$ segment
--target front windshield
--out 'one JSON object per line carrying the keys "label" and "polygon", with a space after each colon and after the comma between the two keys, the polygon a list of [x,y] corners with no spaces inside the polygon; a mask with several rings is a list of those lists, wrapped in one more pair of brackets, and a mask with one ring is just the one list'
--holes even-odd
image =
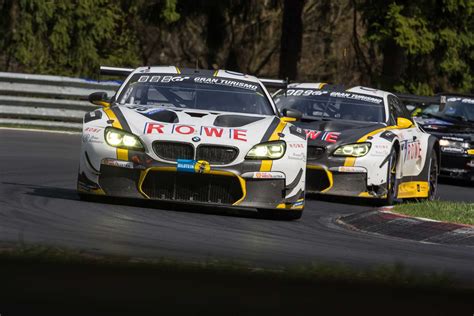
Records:
{"label": "front windshield", "polygon": [[446,103],[442,110],[441,109],[440,114],[457,119],[464,121],[474,122],[474,98],[450,97],[452,98],[447,98]]}
{"label": "front windshield", "polygon": [[288,89],[286,92],[282,91],[277,94],[275,98],[275,103],[280,110],[287,108],[293,108],[303,113],[303,119],[320,119],[327,120],[336,119],[351,120],[367,122],[384,122],[384,104],[382,98],[347,92],[332,92],[320,90],[306,89]]}
{"label": "front windshield", "polygon": [[119,104],[139,105],[145,107],[169,107],[173,108],[246,113],[250,114],[275,115],[273,108],[259,84],[253,82],[197,75],[177,75],[149,73],[147,74],[136,74],[130,79],[117,99]]}

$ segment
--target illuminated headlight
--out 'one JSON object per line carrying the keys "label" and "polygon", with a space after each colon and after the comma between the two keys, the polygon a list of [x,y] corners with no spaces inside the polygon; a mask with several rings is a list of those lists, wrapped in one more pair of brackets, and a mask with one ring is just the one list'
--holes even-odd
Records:
{"label": "illuminated headlight", "polygon": [[454,141],[452,140],[442,139],[439,141],[439,145],[443,147],[452,147],[463,148],[468,149],[470,145],[466,142]]}
{"label": "illuminated headlight", "polygon": [[344,145],[339,147],[334,151],[333,156],[338,156],[361,157],[365,155],[369,152],[371,145],[371,143],[356,143],[358,144],[354,144]]}
{"label": "illuminated headlight", "polygon": [[138,137],[130,133],[114,128],[108,127],[105,131],[105,140],[110,146],[127,149],[131,149],[140,151],[144,151],[144,147]]}
{"label": "illuminated headlight", "polygon": [[262,143],[254,146],[247,154],[246,159],[260,159],[258,160],[265,159],[279,159],[285,154],[286,148],[286,143],[282,141],[274,141],[272,142]]}

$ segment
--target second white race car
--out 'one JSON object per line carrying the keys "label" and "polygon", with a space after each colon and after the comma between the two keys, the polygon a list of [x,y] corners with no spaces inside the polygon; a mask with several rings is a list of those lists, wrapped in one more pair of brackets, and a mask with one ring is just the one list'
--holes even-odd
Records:
{"label": "second white race car", "polygon": [[103,195],[198,204],[253,208],[290,219],[300,218],[304,206],[306,160],[306,135],[290,123],[294,118],[281,118],[271,97],[260,80],[252,76],[221,70],[216,71],[187,69],[180,69],[176,67],[144,67],[133,70],[123,69],[108,69],[112,73],[129,75],[112,99],[108,100],[104,92],[90,95],[91,103],[101,104],[103,108],[87,114],[84,119],[82,142],[77,188],[81,195]]}
{"label": "second white race car", "polygon": [[360,86],[345,90],[318,83],[289,84],[288,89],[277,92],[274,98],[279,110],[298,110],[303,115],[297,126],[306,133],[308,138],[307,191],[312,192],[348,196],[370,197],[383,199],[385,204],[392,204],[397,199],[415,198],[432,199],[436,196],[440,149],[437,139],[419,128],[397,97],[389,92]]}

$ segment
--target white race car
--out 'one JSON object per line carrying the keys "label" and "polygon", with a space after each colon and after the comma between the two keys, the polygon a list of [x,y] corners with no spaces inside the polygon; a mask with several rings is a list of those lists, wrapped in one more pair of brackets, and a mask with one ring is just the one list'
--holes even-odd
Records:
{"label": "white race car", "polygon": [[213,71],[171,67],[143,67],[135,69],[102,68],[109,74],[129,75],[110,101],[104,92],[96,92],[89,97],[90,101],[104,107],[85,115],[84,122],[77,188],[81,196],[102,195],[199,204],[252,208],[288,219],[300,218],[304,207],[306,160],[306,136],[290,123],[296,118],[279,117],[275,104],[261,81],[255,77],[223,70]]}
{"label": "white race car", "polygon": [[345,90],[318,83],[296,83],[288,86],[288,90],[280,90],[273,96],[279,110],[296,110],[302,112],[302,118],[297,124],[308,136],[307,192],[352,196],[382,198],[386,204],[392,204],[396,199],[415,198],[433,199],[436,194],[439,169],[439,144],[435,137],[421,130],[413,120],[408,112],[396,96],[388,92],[360,86]]}

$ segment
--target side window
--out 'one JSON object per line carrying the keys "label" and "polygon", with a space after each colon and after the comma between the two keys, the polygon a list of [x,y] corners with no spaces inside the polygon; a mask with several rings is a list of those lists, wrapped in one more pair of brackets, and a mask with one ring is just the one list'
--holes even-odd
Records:
{"label": "side window", "polygon": [[[406,108],[397,97],[390,95],[388,97],[388,101],[391,114],[390,117],[391,123],[396,123],[397,118],[400,117],[412,120],[411,116],[407,109]],[[392,120],[393,117],[393,122]]]}

